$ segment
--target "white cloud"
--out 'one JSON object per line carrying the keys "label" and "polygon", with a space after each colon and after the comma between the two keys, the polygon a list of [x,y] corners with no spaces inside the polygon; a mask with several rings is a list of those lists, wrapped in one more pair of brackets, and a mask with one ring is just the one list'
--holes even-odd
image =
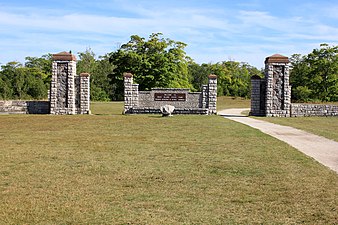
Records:
{"label": "white cloud", "polygon": [[[318,43],[327,42],[331,44],[338,41],[338,29],[334,22],[334,15],[331,15],[330,23],[316,19],[306,14],[287,14],[289,9],[285,9],[285,17],[277,16],[267,9],[258,10],[260,1],[256,0],[241,9],[235,9],[223,7],[218,8],[193,6],[177,7],[173,3],[168,6],[163,6],[163,2],[116,0],[111,2],[103,1],[89,5],[105,11],[104,13],[77,10],[54,8],[14,7],[0,7],[0,47],[3,52],[8,52],[0,57],[0,63],[26,56],[37,56],[47,53],[72,49],[74,52],[83,51],[89,46],[99,55],[115,50],[118,43],[126,43],[131,35],[136,34],[146,37],[153,32],[162,32],[165,36],[175,40],[182,41],[188,44],[187,53],[198,62],[222,61],[231,58],[241,61],[246,61],[256,66],[260,67],[266,56],[276,53],[286,54],[310,52]],[[109,12],[110,7],[113,11]]]}

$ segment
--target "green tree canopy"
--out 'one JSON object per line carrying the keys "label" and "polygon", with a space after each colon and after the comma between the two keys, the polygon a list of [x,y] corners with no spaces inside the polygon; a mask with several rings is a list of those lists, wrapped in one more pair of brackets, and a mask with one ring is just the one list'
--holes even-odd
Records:
{"label": "green tree canopy", "polygon": [[319,49],[315,49],[309,54],[305,56],[302,56],[298,54],[294,54],[290,59],[293,68],[291,72],[290,81],[292,88],[293,99],[297,101],[338,101],[338,46],[330,46],[326,44],[321,44]]}
{"label": "green tree canopy", "polygon": [[229,96],[250,97],[250,80],[251,76],[256,75],[262,76],[262,72],[246,63],[242,63],[233,61],[218,62],[220,63],[210,64],[212,63],[199,65],[195,63],[189,64],[189,71],[192,77],[192,83],[197,90],[200,86],[207,83],[207,74],[214,74],[218,76],[217,82],[218,84],[218,95],[221,96],[225,95]]}
{"label": "green tree canopy", "polygon": [[109,61],[109,55],[107,54],[104,56],[99,56],[99,60],[95,58],[95,54],[90,48],[85,51],[78,53],[79,59],[77,63],[77,74],[84,73],[89,73],[90,75],[91,88],[90,90],[91,96],[91,100],[96,101],[104,101],[115,100],[117,99],[115,95],[114,89],[114,84],[111,84],[110,77],[113,72],[114,66]]}
{"label": "green tree canopy", "polygon": [[44,79],[47,78],[47,75],[37,67],[25,67],[21,64],[17,62],[10,62],[5,65],[1,67],[0,76],[0,98],[5,99],[40,99],[47,98],[47,87],[44,82]]}
{"label": "green tree canopy", "polygon": [[191,59],[186,54],[184,50],[186,44],[172,40],[167,38],[163,38],[161,33],[154,33],[150,35],[148,40],[142,37],[135,35],[131,36],[130,41],[122,46],[110,55],[110,62],[115,65],[113,83],[122,85],[122,76],[124,72],[131,72],[134,76],[135,82],[139,84],[140,90],[148,90],[154,87],[186,88],[193,88],[189,81],[188,63]]}

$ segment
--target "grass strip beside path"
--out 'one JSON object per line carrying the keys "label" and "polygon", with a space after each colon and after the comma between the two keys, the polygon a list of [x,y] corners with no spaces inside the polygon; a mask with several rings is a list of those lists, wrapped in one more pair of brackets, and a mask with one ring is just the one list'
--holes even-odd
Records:
{"label": "grass strip beside path", "polygon": [[299,129],[321,136],[325,137],[332,140],[338,141],[338,117],[294,117],[290,118],[268,117],[256,117],[254,118],[286,126],[290,126]]}

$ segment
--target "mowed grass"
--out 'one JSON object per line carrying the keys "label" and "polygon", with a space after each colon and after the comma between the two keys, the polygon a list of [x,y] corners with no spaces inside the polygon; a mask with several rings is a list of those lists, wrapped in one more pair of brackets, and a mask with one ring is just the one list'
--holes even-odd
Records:
{"label": "mowed grass", "polygon": [[251,224],[255,223],[276,224],[338,224],[338,175],[287,145],[277,140],[248,127],[217,116],[176,116],[169,118],[163,118],[158,115],[110,115],[112,111],[123,108],[115,104],[116,109],[103,110],[107,103],[103,106],[98,103],[93,105],[92,111],[100,115],[53,116],[23,115],[4,115],[0,117],[0,224],[7,224],[239,224]]}
{"label": "mowed grass", "polygon": [[124,102],[120,101],[116,101],[114,102],[91,102],[91,113],[97,115],[121,115],[123,112],[124,106]]}
{"label": "mowed grass", "polygon": [[223,96],[221,96],[217,98],[217,110],[227,109],[232,108],[250,108],[250,99],[247,99],[239,97]]}
{"label": "mowed grass", "polygon": [[311,133],[319,135],[333,140],[338,141],[338,117],[294,117],[290,118],[266,117],[256,117],[259,119],[270,122],[282,125],[294,127],[303,130],[307,131]]}

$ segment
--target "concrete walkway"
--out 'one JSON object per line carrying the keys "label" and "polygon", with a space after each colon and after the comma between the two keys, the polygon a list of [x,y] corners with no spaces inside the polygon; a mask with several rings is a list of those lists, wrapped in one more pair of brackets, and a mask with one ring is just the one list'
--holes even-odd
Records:
{"label": "concrete walkway", "polygon": [[267,134],[287,143],[305,154],[313,158],[322,164],[328,167],[334,171],[338,173],[338,142],[333,141],[323,137],[306,132],[301,130],[286,126],[279,125],[255,119],[245,116],[241,115],[241,111],[251,110],[246,108],[242,109],[230,109],[219,111],[218,115],[224,116],[226,118],[249,126],[257,129]]}

